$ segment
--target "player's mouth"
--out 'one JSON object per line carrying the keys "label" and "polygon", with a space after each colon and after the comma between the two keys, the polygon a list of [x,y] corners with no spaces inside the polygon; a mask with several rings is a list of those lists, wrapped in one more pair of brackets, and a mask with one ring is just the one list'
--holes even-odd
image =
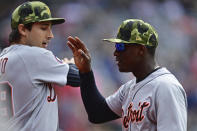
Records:
{"label": "player's mouth", "polygon": [[43,42],[42,45],[43,48],[47,48],[48,46],[48,42]]}
{"label": "player's mouth", "polygon": [[119,66],[121,62],[120,60],[116,58],[116,64]]}

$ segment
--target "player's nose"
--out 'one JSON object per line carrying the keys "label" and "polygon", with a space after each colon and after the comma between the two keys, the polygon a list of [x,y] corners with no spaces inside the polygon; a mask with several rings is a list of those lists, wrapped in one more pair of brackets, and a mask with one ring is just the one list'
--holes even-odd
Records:
{"label": "player's nose", "polygon": [[54,36],[52,30],[49,30],[48,37],[50,39],[54,38]]}
{"label": "player's nose", "polygon": [[120,55],[120,51],[119,53],[116,49],[113,54],[115,56],[119,56]]}

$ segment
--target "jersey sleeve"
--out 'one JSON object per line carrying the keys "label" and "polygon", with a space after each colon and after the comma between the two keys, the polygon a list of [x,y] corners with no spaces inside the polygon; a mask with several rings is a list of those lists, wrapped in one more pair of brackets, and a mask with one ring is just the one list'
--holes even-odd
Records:
{"label": "jersey sleeve", "polygon": [[161,83],[161,88],[158,88],[156,95],[156,99],[157,125],[157,131],[186,131],[187,126],[187,104],[186,95],[182,86],[178,84],[170,83]]}
{"label": "jersey sleeve", "polygon": [[29,75],[32,82],[37,84],[45,82],[48,83],[54,83],[60,85],[66,85],[67,81],[67,76],[69,68],[69,65],[65,63],[64,64],[61,60],[54,56],[52,52],[45,49],[41,49],[33,47],[31,48],[35,48],[33,55],[29,55],[22,57],[24,58],[23,60],[27,69]]}
{"label": "jersey sleeve", "polygon": [[124,100],[127,95],[129,88],[129,86],[127,86],[128,82],[127,84],[123,85],[112,95],[106,98],[106,101],[111,110],[117,114],[118,116],[122,116],[122,104]]}

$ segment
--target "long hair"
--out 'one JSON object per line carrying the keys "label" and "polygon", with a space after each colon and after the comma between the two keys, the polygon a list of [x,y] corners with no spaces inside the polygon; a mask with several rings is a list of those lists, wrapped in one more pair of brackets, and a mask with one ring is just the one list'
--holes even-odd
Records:
{"label": "long hair", "polygon": [[[12,29],[12,31],[9,35],[9,43],[18,43],[19,42],[21,38],[21,34],[19,32],[18,28],[14,29]],[[33,23],[28,23],[30,24],[25,24],[24,27],[30,31],[31,31]]]}

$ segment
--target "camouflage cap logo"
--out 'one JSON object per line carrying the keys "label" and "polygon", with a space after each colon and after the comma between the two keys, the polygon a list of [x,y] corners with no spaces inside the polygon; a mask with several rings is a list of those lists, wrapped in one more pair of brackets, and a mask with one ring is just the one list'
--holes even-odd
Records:
{"label": "camouflage cap logo", "polygon": [[118,30],[118,33],[116,38],[104,39],[104,41],[108,41],[114,43],[135,43],[150,46],[157,46],[158,44],[158,35],[154,28],[149,24],[144,22],[144,21],[137,19],[130,19],[123,21],[123,22],[120,26]]}
{"label": "camouflage cap logo", "polygon": [[47,5],[41,2],[37,1],[32,1],[34,2],[26,2],[16,8],[12,14],[11,25],[12,29],[16,29],[17,28],[19,24],[26,24],[36,22],[48,21],[52,21],[52,24],[60,24],[64,22],[65,21],[64,18],[53,18],[52,19],[50,10]]}

